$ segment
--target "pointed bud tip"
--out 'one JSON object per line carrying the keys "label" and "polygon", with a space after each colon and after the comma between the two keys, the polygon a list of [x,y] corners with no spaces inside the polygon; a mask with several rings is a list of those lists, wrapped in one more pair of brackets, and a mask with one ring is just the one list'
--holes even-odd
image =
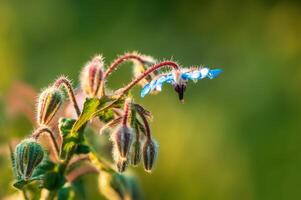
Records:
{"label": "pointed bud tip", "polygon": [[143,159],[144,167],[145,171],[150,172],[153,168],[157,159],[158,150],[158,146],[157,142],[153,139],[147,139],[144,144],[143,149]]}
{"label": "pointed bud tip", "polygon": [[97,55],[91,59],[83,68],[82,72],[80,74],[80,81],[81,87],[84,92],[87,96],[92,98],[95,97],[99,96],[100,88],[100,86],[103,80],[104,70],[104,63],[103,58],[101,55]]}

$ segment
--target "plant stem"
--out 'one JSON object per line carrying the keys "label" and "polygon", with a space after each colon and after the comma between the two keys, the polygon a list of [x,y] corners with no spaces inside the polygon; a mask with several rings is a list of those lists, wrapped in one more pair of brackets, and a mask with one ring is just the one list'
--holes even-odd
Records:
{"label": "plant stem", "polygon": [[115,69],[121,64],[126,61],[131,60],[136,60],[141,63],[144,64],[144,61],[142,57],[136,54],[126,54],[118,58],[114,61],[113,62],[108,68],[105,72],[103,77],[103,81],[101,83],[100,90],[100,95],[101,97],[105,96],[105,83],[107,78],[113,71]]}
{"label": "plant stem", "polygon": [[142,63],[143,65],[144,61],[143,58],[140,56],[136,54],[126,54],[116,59],[109,67],[106,71],[104,75],[104,80],[111,74],[114,69],[118,67],[118,65],[119,65],[124,62],[132,59]]}
{"label": "plant stem", "polygon": [[58,88],[62,85],[66,88],[68,95],[71,101],[76,112],[77,116],[80,116],[81,113],[75,97],[73,89],[69,80],[65,77],[61,77],[55,81],[54,86]]}
{"label": "plant stem", "polygon": [[27,195],[25,190],[23,189],[22,191],[24,199],[27,200],[29,200],[29,197]]}
{"label": "plant stem", "polygon": [[55,138],[52,131],[48,128],[46,127],[41,127],[37,129],[33,132],[32,137],[36,139],[38,139],[42,133],[47,133],[50,137],[55,148],[57,155],[59,154],[60,150],[56,140],[55,139]]}
{"label": "plant stem", "polygon": [[128,101],[131,101],[127,99],[124,104],[124,114],[122,122],[123,127],[124,126],[128,125],[127,124],[129,113],[129,106],[130,102]]}

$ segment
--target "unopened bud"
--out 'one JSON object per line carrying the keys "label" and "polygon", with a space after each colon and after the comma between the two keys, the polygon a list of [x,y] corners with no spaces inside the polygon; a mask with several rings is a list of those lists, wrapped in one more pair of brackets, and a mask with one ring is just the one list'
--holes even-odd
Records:
{"label": "unopened bud", "polygon": [[121,158],[126,160],[128,154],[132,143],[133,137],[132,130],[128,127],[125,125],[123,125],[117,129],[115,133],[113,133],[112,138],[112,140],[118,151],[119,155]]}
{"label": "unopened bud", "polygon": [[130,157],[131,165],[136,166],[140,163],[141,159],[141,144],[139,140],[135,140],[135,141],[132,146],[131,148]]}
{"label": "unopened bud", "polygon": [[63,101],[63,97],[61,92],[58,88],[54,87],[50,87],[46,89],[39,95],[37,110],[37,123],[40,125],[48,125],[48,124],[54,116],[58,110],[61,105]]}
{"label": "unopened bud", "polygon": [[85,94],[89,97],[96,97],[99,95],[101,82],[103,81],[104,69],[104,64],[102,56],[98,55],[99,56],[96,56],[89,62],[85,65],[82,72],[81,71],[80,80],[82,89]]}
{"label": "unopened bud", "polygon": [[26,139],[24,140],[16,146],[15,153],[14,152],[15,161],[14,159],[15,164],[14,165],[16,168],[17,177],[20,179],[24,180],[28,180],[31,176],[36,167],[40,164],[43,159],[44,155],[44,151],[41,145],[31,138],[32,139]]}
{"label": "unopened bud", "polygon": [[152,139],[147,139],[144,144],[143,149],[143,155],[144,167],[147,172],[151,172],[151,171],[153,168],[157,158],[158,149],[158,145],[156,141]]}

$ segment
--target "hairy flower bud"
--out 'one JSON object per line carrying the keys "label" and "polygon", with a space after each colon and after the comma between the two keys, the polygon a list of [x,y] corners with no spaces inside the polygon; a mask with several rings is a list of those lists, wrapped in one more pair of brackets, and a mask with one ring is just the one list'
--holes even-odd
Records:
{"label": "hairy flower bud", "polygon": [[133,138],[132,130],[128,127],[125,125],[123,125],[117,129],[115,133],[113,133],[112,138],[112,140],[116,146],[117,149],[120,157],[125,160],[126,160],[128,153],[129,153]]}
{"label": "hairy flower bud", "polygon": [[51,87],[47,88],[39,95],[37,109],[37,123],[40,125],[48,125],[48,124],[54,116],[56,112],[57,112],[63,101],[63,97],[61,92],[58,88],[54,87]]}
{"label": "hairy flower bud", "polygon": [[44,151],[41,145],[31,138],[32,139],[26,139],[19,143],[16,148],[14,154],[15,159],[14,160],[14,165],[17,177],[22,180],[28,180],[31,176],[36,167],[40,164],[43,159],[44,155]]}
{"label": "hairy flower bud", "polygon": [[139,140],[135,140],[135,141],[132,146],[131,148],[130,157],[130,161],[131,165],[136,166],[140,163],[141,159],[141,144]]}
{"label": "hairy flower bud", "polygon": [[99,56],[95,56],[91,61],[86,64],[81,73],[80,77],[81,87],[84,93],[88,96],[92,98],[92,97],[96,97],[99,95],[101,82],[103,81],[104,69],[104,64],[102,56],[98,55]]}
{"label": "hairy flower bud", "polygon": [[143,149],[143,155],[144,167],[147,172],[151,172],[151,171],[153,168],[157,158],[158,149],[158,145],[156,141],[152,139],[147,139],[144,144]]}

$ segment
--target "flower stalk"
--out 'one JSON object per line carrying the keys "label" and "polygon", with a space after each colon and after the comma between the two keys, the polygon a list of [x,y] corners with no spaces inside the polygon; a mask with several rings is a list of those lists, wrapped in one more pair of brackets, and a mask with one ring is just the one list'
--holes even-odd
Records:
{"label": "flower stalk", "polygon": [[64,86],[66,89],[71,102],[72,102],[72,104],[76,112],[76,113],[78,117],[81,113],[81,112],[77,103],[74,92],[72,86],[70,82],[67,78],[62,76],[62,77],[59,78],[55,81],[54,86],[55,87],[60,88],[60,86]]}

